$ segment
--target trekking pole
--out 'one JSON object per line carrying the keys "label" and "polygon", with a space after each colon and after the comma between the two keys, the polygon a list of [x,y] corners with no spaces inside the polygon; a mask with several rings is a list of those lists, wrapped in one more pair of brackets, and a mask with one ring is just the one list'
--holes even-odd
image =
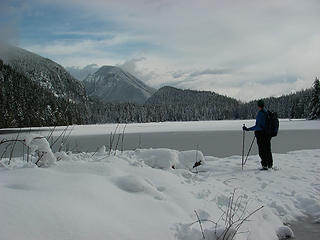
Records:
{"label": "trekking pole", "polygon": [[[244,151],[245,137],[245,132],[243,129],[242,143],[242,169],[243,171],[244,161]],[[245,126],[245,124],[242,125]]]}
{"label": "trekking pole", "polygon": [[243,165],[247,164],[246,163],[251,150],[255,139],[256,138],[255,135],[252,141],[249,149],[245,160]]}

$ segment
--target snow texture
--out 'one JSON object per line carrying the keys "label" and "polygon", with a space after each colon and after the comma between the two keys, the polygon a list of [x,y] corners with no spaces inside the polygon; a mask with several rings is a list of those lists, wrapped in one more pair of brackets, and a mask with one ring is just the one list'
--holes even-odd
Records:
{"label": "snow texture", "polygon": [[[275,163],[279,170],[259,171],[259,156],[250,156],[243,172],[241,168],[241,156],[222,158],[203,156],[200,152],[192,151],[180,152],[168,149],[143,149],[132,151],[118,152],[116,156],[109,155],[102,146],[97,153],[80,153],[76,154],[61,152],[48,156],[47,163],[52,163],[56,157],[59,161],[47,168],[32,167],[22,164],[22,159],[14,158],[11,163],[12,169],[0,167],[0,223],[2,240],[34,239],[32,240],[74,239],[78,240],[85,239],[158,239],[201,240],[202,234],[194,210],[198,212],[200,218],[217,222],[222,213],[221,209],[225,209],[232,193],[236,189],[236,197],[243,199],[238,209],[244,209],[247,203],[246,215],[263,205],[265,207],[250,217],[250,221],[245,221],[239,230],[242,234],[236,234],[235,240],[258,240],[282,239],[287,236],[294,237],[291,229],[283,224],[307,215],[312,216],[315,220],[320,218],[320,189],[319,162],[320,150],[306,150],[274,155]],[[206,239],[217,239],[225,230],[224,221],[220,221],[216,228],[212,222],[203,221],[202,225]],[[29,139],[27,144],[34,145],[37,150],[48,151],[46,141]],[[203,160],[197,174],[195,169],[189,169],[197,159]],[[230,237],[234,230],[232,227],[226,235]],[[171,168],[173,163],[177,169]]]}

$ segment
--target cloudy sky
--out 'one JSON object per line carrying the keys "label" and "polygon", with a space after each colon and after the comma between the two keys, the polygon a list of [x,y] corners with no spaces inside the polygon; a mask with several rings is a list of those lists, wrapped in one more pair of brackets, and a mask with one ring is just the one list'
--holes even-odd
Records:
{"label": "cloudy sky", "polygon": [[64,66],[84,67],[89,64],[106,65],[119,65],[155,88],[167,85],[183,88],[214,91],[244,100],[267,96],[276,96],[311,86],[314,77],[320,75],[320,0],[314,0],[186,0],[16,0],[1,0],[0,13],[0,33],[2,40],[6,40],[58,62]]}

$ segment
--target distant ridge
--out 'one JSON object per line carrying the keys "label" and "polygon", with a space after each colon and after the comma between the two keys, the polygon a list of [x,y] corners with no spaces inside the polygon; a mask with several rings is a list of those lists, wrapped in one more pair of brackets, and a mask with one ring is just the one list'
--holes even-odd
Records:
{"label": "distant ridge", "polygon": [[94,73],[89,75],[84,81],[85,87],[87,92],[90,97],[96,97],[100,99],[104,102],[119,102],[144,103],[156,90],[148,86],[128,72],[125,71],[118,67],[114,66],[103,66]]}
{"label": "distant ridge", "polygon": [[214,103],[218,102],[222,104],[226,102],[230,102],[230,101],[234,104],[238,104],[237,100],[230,97],[224,96],[211,91],[202,91],[185,89],[185,90],[169,86],[165,86],[161,88],[148,99],[146,103],[149,104],[185,104],[190,105],[198,103],[203,103],[210,102]]}

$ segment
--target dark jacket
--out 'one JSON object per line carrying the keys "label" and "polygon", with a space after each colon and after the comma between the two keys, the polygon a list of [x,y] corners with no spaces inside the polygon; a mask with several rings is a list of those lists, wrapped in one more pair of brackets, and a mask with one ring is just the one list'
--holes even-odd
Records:
{"label": "dark jacket", "polygon": [[266,113],[267,113],[266,109],[263,109],[259,111],[256,117],[256,122],[255,126],[248,128],[249,131],[263,131],[265,129],[266,119]]}

